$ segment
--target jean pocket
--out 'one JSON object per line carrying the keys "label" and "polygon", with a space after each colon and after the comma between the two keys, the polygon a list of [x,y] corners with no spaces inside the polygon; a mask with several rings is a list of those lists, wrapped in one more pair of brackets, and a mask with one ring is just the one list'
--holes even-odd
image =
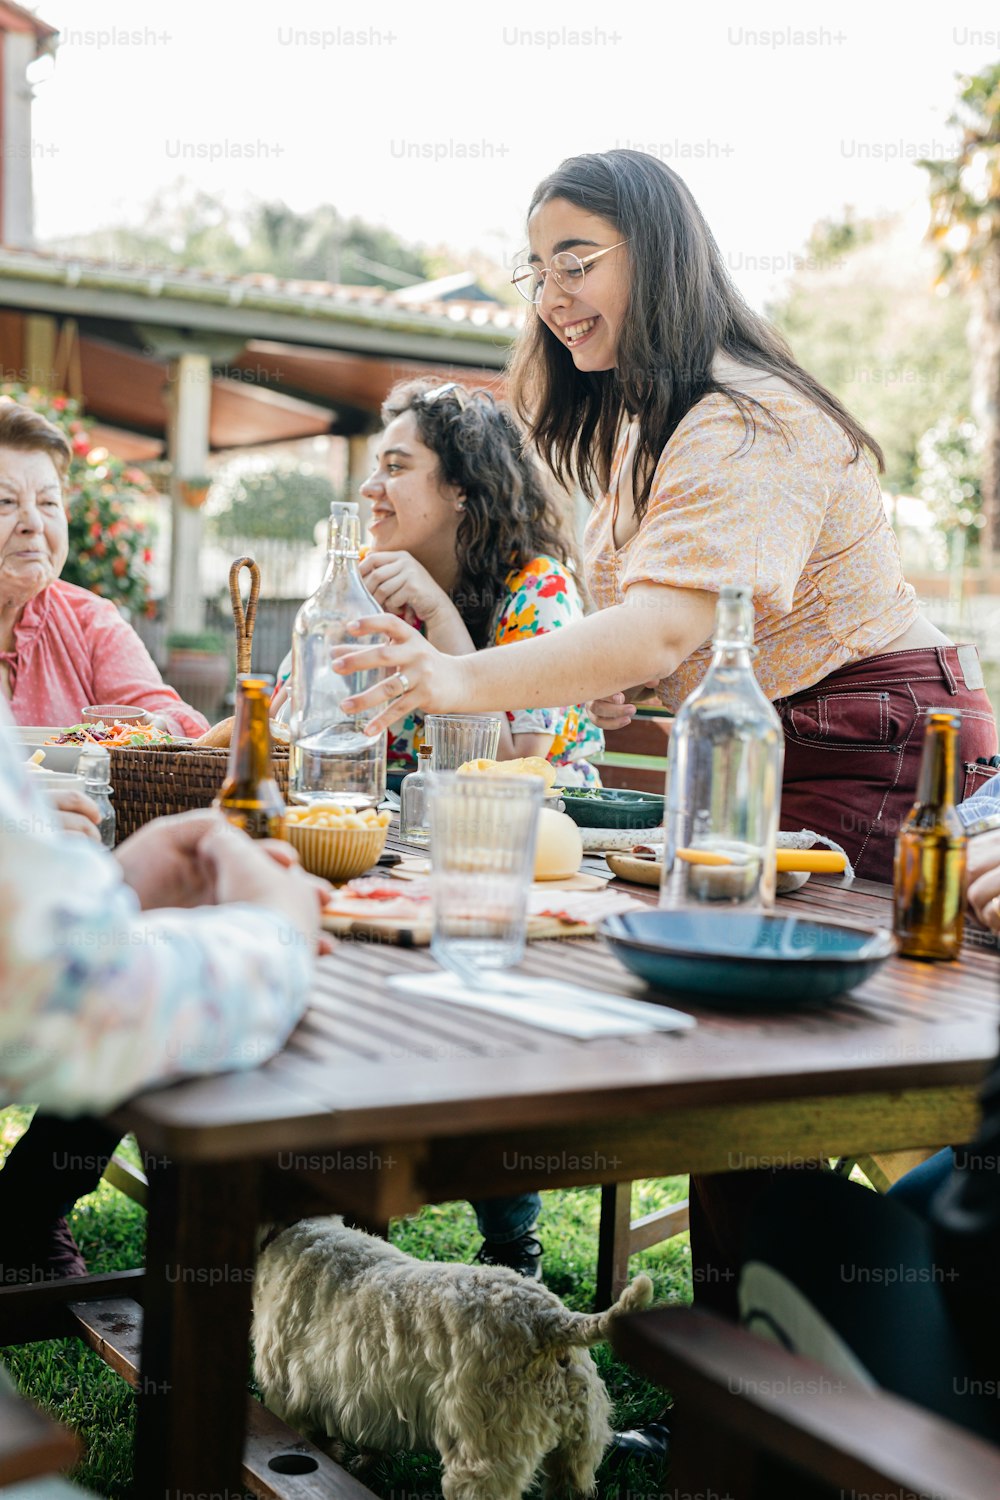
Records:
{"label": "jean pocket", "polygon": [[785,729],[802,742],[849,750],[886,749],[896,746],[905,738],[914,716],[914,705],[908,698],[894,704],[890,692],[880,691],[820,693],[785,703],[782,712]]}
{"label": "jean pocket", "polygon": [[975,762],[964,762],[962,768],[964,780],[960,799],[964,801],[977,792],[987,782],[992,780],[998,773],[996,768],[979,764]]}

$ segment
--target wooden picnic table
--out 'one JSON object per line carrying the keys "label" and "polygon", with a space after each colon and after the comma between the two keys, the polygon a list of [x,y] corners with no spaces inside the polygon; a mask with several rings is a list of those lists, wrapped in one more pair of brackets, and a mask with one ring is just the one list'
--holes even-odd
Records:
{"label": "wooden picnic table", "polygon": [[[426,1203],[683,1173],[733,1170],[809,1158],[939,1145],[969,1139],[977,1121],[975,1094],[997,1045],[997,951],[992,937],[970,931],[959,963],[932,965],[893,959],[863,986],[835,1003],[794,1013],[735,1015],[690,1005],[700,1024],[691,1032],[583,1042],[435,1000],[417,1000],[387,989],[388,975],[434,969],[428,951],[353,941],[318,963],[310,1008],[282,1053],[254,1071],[206,1079],[147,1093],[114,1116],[158,1161],[151,1175],[136,1473],[137,1494],[240,1493],[255,1230],[258,1223],[340,1210],[374,1226]],[[597,938],[531,944],[522,971],[640,996],[646,992]],[[891,926],[890,892],[885,886],[815,877],[782,903],[806,914]]]}

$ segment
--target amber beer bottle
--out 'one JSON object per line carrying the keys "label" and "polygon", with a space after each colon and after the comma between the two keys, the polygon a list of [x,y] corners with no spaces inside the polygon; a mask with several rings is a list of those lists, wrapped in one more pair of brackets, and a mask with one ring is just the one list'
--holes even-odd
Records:
{"label": "amber beer bottle", "polygon": [[955,805],[961,713],[950,711],[932,711],[928,715],[916,801],[896,840],[894,876],[895,930],[902,955],[927,959],[957,959],[963,931],[966,884],[967,837]]}
{"label": "amber beer bottle", "polygon": [[213,805],[219,808],[229,820],[253,838],[284,837],[286,806],[274,775],[268,712],[273,677],[259,674],[240,674],[237,678],[237,698],[235,719],[226,778]]}

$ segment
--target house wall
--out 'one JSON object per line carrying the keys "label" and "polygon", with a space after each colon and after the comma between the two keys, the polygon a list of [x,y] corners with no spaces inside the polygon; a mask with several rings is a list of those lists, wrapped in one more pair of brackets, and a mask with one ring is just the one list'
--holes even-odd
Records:
{"label": "house wall", "polygon": [[3,34],[0,55],[0,155],[2,159],[2,176],[0,180],[0,242],[13,248],[26,248],[33,244],[32,160],[31,111],[32,92],[25,71],[36,55],[36,39],[31,32],[8,31]]}

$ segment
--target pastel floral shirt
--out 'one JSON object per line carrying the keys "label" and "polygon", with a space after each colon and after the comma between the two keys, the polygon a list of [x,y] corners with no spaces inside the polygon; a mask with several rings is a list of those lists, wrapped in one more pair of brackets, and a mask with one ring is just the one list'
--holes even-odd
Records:
{"label": "pastel floral shirt", "polygon": [[182,1077],[258,1066],[280,1048],[306,1005],[313,958],[296,930],[276,914],[252,904],[142,912],[115,859],[83,836],[62,832],[29,780],[9,738],[10,715],[0,706],[0,1101],[34,1103],[62,1114],[104,1113],[143,1088]]}
{"label": "pastel floral shirt", "polygon": [[[655,471],[649,505],[637,533],[619,548],[614,543],[615,497],[630,432],[624,430],[615,455],[609,493],[595,506],[586,528],[584,548],[588,589],[600,609],[621,603],[632,585],[645,581],[716,593],[726,584],[749,586],[753,594],[757,651],[753,670],[771,700],[806,689],[846,663],[875,654],[908,629],[919,613],[914,589],[903,580],[899,549],[885,510],[876,474],[864,454],[852,463],[849,442],[842,430],[813,403],[797,395],[761,390],[758,398],[783,423],[785,434],[757,410],[755,439],[747,440],[742,416],[728,397],[712,392],[688,412],[663,451]],[[676,710],[704,676],[711,658],[710,641],[698,649],[658,686],[664,705]]]}
{"label": "pastel floral shirt", "polygon": [[[522,569],[513,570],[505,580],[505,588],[492,625],[492,644],[498,646],[555,630],[584,616],[579,590],[565,566],[552,557],[538,556]],[[551,734],[555,737],[546,757],[557,769],[557,785],[600,785],[599,777],[589,758],[604,749],[604,737],[581,704],[561,707],[511,710],[506,714],[513,734]],[[417,752],[423,739],[423,715],[415,712],[391,729],[387,764],[398,771],[416,769]]]}

